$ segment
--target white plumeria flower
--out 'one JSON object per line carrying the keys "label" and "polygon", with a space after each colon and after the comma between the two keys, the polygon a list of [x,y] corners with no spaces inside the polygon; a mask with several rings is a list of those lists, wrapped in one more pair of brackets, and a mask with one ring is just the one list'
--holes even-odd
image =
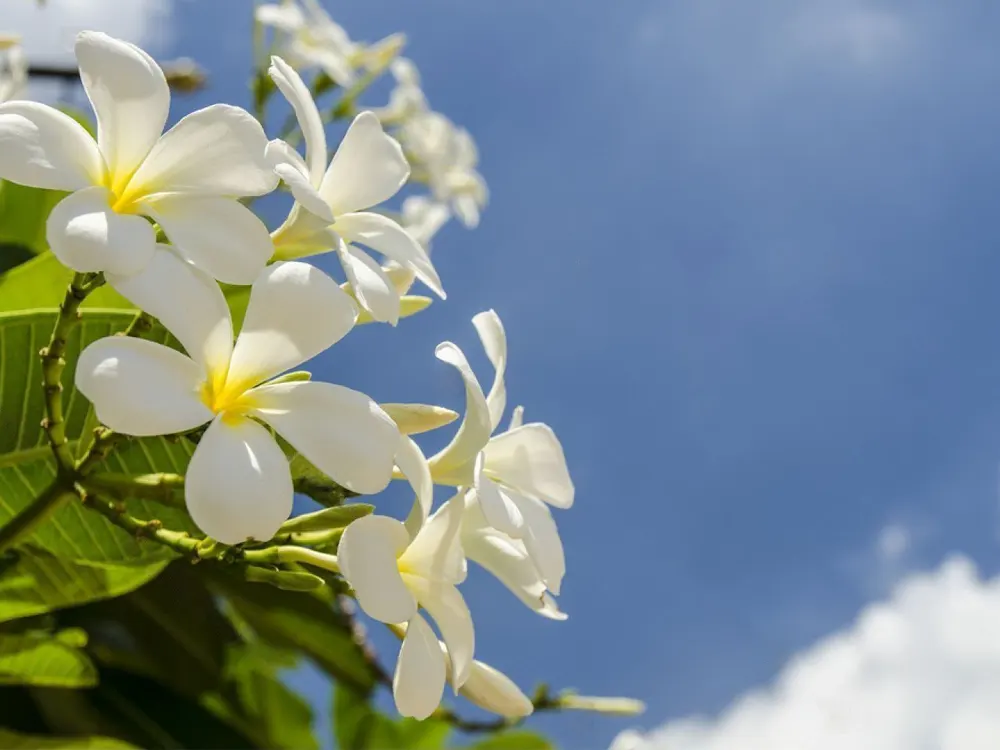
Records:
{"label": "white plumeria flower", "polygon": [[[431,240],[450,218],[450,213],[447,207],[424,196],[410,196],[403,201],[401,211],[403,228],[424,247],[429,256],[431,248]],[[413,270],[390,260],[382,265],[383,270],[400,296],[407,295],[416,279],[416,275]]]}
{"label": "white plumeria flower", "polygon": [[28,63],[18,36],[10,35],[0,35],[0,103],[20,96],[27,82],[28,72]]}
{"label": "white plumeria flower", "polygon": [[255,11],[256,21],[275,30],[278,52],[292,65],[299,68],[320,67],[337,85],[346,86],[353,84],[358,68],[381,69],[400,52],[405,42],[405,35],[394,34],[370,46],[352,41],[344,28],[335,22],[315,0],[303,0],[301,5],[293,0],[286,0],[277,4],[271,3],[258,6]]}
{"label": "white plumeria flower", "polygon": [[327,145],[322,120],[310,93],[297,73],[280,58],[275,57],[269,74],[294,108],[307,145],[305,160],[283,140],[272,141],[267,150],[276,171],[290,188],[296,203],[285,223],[272,234],[277,259],[292,259],[335,250],[358,301],[374,320],[397,324],[400,311],[400,294],[381,266],[353,243],[363,244],[408,269],[443,299],[445,295],[439,278],[424,248],[396,222],[381,214],[363,211],[392,197],[405,184],[411,171],[398,143],[385,134],[375,114],[363,112],[355,118],[327,168]]}
{"label": "white plumeria flower", "polygon": [[122,276],[142,271],[155,254],[155,229],[145,217],[154,218],[182,255],[221,282],[250,284],[274,251],[264,224],[236,198],[266,194],[276,187],[277,179],[265,158],[267,139],[259,123],[243,109],[220,104],[192,112],[161,136],[171,100],[163,72],[151,57],[135,46],[96,32],[83,32],[77,36],[76,53],[83,85],[96,113],[98,136],[96,142],[79,123],[60,111],[38,102],[18,101],[0,104],[0,177],[22,185],[71,192],[50,213],[46,230],[49,247],[62,263],[79,272],[105,271]]}
{"label": "white plumeria flower", "polygon": [[[461,502],[450,502],[441,506],[412,539],[402,523],[389,517],[372,515],[354,521],[345,529],[338,548],[339,566],[344,577],[354,590],[361,608],[374,619],[391,624],[406,624],[406,634],[401,647],[393,679],[393,691],[397,709],[402,715],[422,719],[429,717],[441,702],[447,674],[456,690],[466,684],[473,666],[474,632],[471,616],[457,585],[466,578],[466,566],[458,538],[464,507]],[[418,609],[425,609],[440,629],[449,657],[446,661],[435,634]]]}
{"label": "white plumeria flower", "polygon": [[[505,374],[507,354],[506,338],[499,316],[491,310],[474,316],[473,322],[495,371],[495,379],[488,395],[484,394],[462,351],[452,342],[441,343],[436,350],[437,357],[457,368],[464,381],[466,396],[466,412],[462,423],[450,444],[429,460],[429,470],[435,483],[470,488],[468,502],[477,505],[489,526],[513,540],[519,540],[537,571],[537,576],[549,591],[558,595],[565,572],[564,552],[557,528],[548,507],[569,508],[573,504],[574,490],[561,445],[551,428],[542,423],[520,424],[520,412],[515,412],[516,423],[509,429],[494,435],[506,406]],[[506,583],[508,578],[521,581],[511,589],[524,600],[525,573],[508,561],[509,572],[499,578]],[[470,560],[480,557],[481,549],[477,546],[465,551]],[[541,606],[530,605],[551,617],[549,602],[540,601]],[[496,567],[496,561],[482,563],[487,567]],[[512,553],[505,556],[513,561]]]}
{"label": "white plumeria flower", "polygon": [[277,442],[257,420],[270,426],[308,460],[346,488],[367,495],[381,490],[389,482],[399,433],[393,420],[368,396],[341,386],[317,382],[267,382],[332,346],[353,327],[357,312],[355,305],[331,278],[308,264],[293,262],[272,264],[254,281],[242,329],[234,345],[230,312],[219,285],[162,245],[144,271],[115,282],[122,295],[155,317],[179,340],[188,354],[139,338],[113,336],[93,342],[81,353],[75,376],[78,389],[93,403],[100,421],[115,431],[134,436],[153,436],[185,432],[209,423],[190,461],[185,480],[186,505],[197,525],[208,535],[227,544],[270,539],[291,512],[293,492],[289,464]]}
{"label": "white plumeria flower", "polygon": [[444,114],[433,111],[419,113],[407,119],[399,129],[397,135],[406,153],[422,171],[437,200],[450,204],[454,212],[466,227],[473,228],[479,224],[481,210],[489,200],[486,182],[476,169],[479,160],[478,151],[471,135],[464,129],[456,127]]}

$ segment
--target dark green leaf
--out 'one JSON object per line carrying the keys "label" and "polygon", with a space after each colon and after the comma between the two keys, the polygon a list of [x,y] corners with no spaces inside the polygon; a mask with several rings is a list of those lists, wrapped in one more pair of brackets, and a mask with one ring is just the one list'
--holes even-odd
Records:
{"label": "dark green leaf", "polygon": [[0,569],[0,622],[36,615],[97,600],[118,596],[138,588],[159,574],[166,562],[159,561],[143,565],[90,565],[71,562],[29,547],[16,550],[16,561]]}
{"label": "dark green leaf", "polygon": [[83,652],[50,635],[34,634],[16,635],[3,633],[0,637],[0,684],[25,684],[48,687],[89,687],[97,683],[97,671]]}
{"label": "dark green leaf", "polygon": [[403,719],[390,718],[375,709],[367,697],[337,686],[334,695],[333,720],[336,743],[339,750],[379,750],[383,748],[406,748],[410,750],[438,750],[445,747],[452,727],[446,722],[434,719],[419,721],[407,718]]}
{"label": "dark green leaf", "polygon": [[135,746],[118,740],[106,737],[58,737],[35,735],[24,735],[0,729],[0,747],[14,750],[136,750]]}
{"label": "dark green leaf", "polygon": [[28,248],[36,255],[47,250],[46,235],[46,221],[51,210],[67,193],[58,191],[27,187],[9,182],[0,182],[0,243],[20,245]]}

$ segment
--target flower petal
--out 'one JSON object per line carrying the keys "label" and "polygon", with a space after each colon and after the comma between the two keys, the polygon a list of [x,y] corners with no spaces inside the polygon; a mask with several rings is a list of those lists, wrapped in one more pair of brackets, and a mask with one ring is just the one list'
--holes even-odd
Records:
{"label": "flower petal", "polygon": [[438,509],[420,528],[399,560],[401,566],[414,575],[436,581],[457,584],[465,580],[467,569],[459,538],[465,506],[464,496],[456,495]]}
{"label": "flower petal", "polygon": [[437,346],[435,353],[439,359],[455,367],[463,378],[466,395],[466,406],[464,418],[452,441],[429,461],[435,481],[440,484],[471,485],[475,479],[475,459],[490,440],[492,428],[489,410],[484,394],[462,351],[453,343],[445,342]]}
{"label": "flower petal", "polygon": [[468,679],[459,692],[464,697],[481,708],[509,719],[523,718],[533,713],[534,707],[532,702],[509,677],[486,663],[474,660]]}
{"label": "flower petal", "polygon": [[14,101],[0,105],[0,178],[16,183],[38,188],[71,191],[102,184],[105,168],[101,154],[94,140],[81,125],[67,115],[47,105],[25,101]]}
{"label": "flower petal", "polygon": [[334,223],[334,214],[310,181],[307,167],[301,156],[286,142],[279,140],[271,140],[266,150],[266,156],[277,174],[287,185],[296,201],[327,225]]}
{"label": "flower petal", "polygon": [[229,309],[219,285],[206,274],[179,257],[169,245],[158,245],[151,260],[141,272],[128,276],[106,275],[108,283],[125,298],[160,321],[163,326],[178,339],[188,353],[206,372],[223,370],[228,366],[233,344],[233,334]]}
{"label": "flower petal", "polygon": [[480,454],[476,463],[477,468],[476,473],[475,490],[482,512],[490,526],[514,538],[521,538],[523,532],[524,520],[517,504],[510,496],[510,492],[485,476],[481,469],[484,454]]}
{"label": "flower petal", "polygon": [[169,193],[155,196],[144,203],[146,210],[161,226],[173,245],[189,260],[212,277],[224,283],[244,285],[253,283],[265,266],[274,249],[268,230],[261,220],[248,208],[236,200],[227,197],[190,195],[182,193]]}
{"label": "flower petal", "polygon": [[338,214],[333,229],[346,240],[362,244],[411,269],[416,273],[417,277],[442,299],[446,298],[440,279],[424,248],[400,226],[390,218],[379,214],[363,212],[357,213]]}
{"label": "flower petal", "polygon": [[423,404],[394,403],[380,405],[395,422],[401,433],[408,435],[419,434],[433,430],[454,422],[458,417],[458,413],[443,407]]}
{"label": "flower petal", "polygon": [[369,515],[352,522],[344,531],[338,546],[338,559],[342,574],[355,591],[360,605],[367,614],[377,620],[388,623],[406,623],[416,615],[417,606],[414,596],[405,585],[398,569],[397,558],[407,546],[409,537],[402,522],[385,516]]}
{"label": "flower petal", "polygon": [[472,322],[478,333],[487,355],[495,369],[495,377],[491,389],[486,398],[490,411],[492,425],[494,430],[498,427],[506,406],[506,390],[504,380],[507,357],[507,344],[505,332],[501,320],[495,311],[491,309],[473,316]]}
{"label": "flower petal", "polygon": [[153,58],[136,46],[99,32],[85,31],[78,34],[75,50],[83,85],[96,113],[98,130],[98,144],[112,177],[112,189],[121,189],[160,137],[169,112],[170,94],[165,76]]}
{"label": "flower petal", "polygon": [[311,184],[318,188],[323,178],[327,165],[327,145],[325,131],[320,114],[309,90],[296,71],[278,56],[272,56],[268,73],[271,78],[293,109],[303,134],[306,146],[306,160]]}
{"label": "flower petal", "polygon": [[394,327],[398,323],[400,312],[400,295],[384,270],[369,256],[355,246],[341,242],[337,253],[355,296],[363,309],[369,312],[373,320],[380,322],[387,322]]}
{"label": "flower petal", "polygon": [[155,233],[150,223],[140,216],[116,213],[110,206],[111,194],[105,187],[90,187],[68,195],[53,208],[46,222],[46,237],[53,254],[65,265],[79,272],[102,271],[123,275],[140,272],[151,259],[155,250]]}
{"label": "flower petal", "polygon": [[485,448],[485,471],[490,477],[522,494],[540,499],[556,507],[567,508],[572,506],[574,498],[574,489],[560,442],[550,427],[541,423],[530,423],[493,437]]}
{"label": "flower petal", "polygon": [[336,215],[362,210],[384,202],[397,193],[410,176],[410,167],[398,142],[384,132],[377,116],[371,112],[362,112],[355,117],[336,152],[322,180],[319,190]]}
{"label": "flower petal", "polygon": [[305,263],[292,261],[272,264],[265,269],[253,284],[244,322],[233,352],[227,384],[238,382],[253,385],[302,363],[336,343],[353,327],[357,314],[355,303],[334,280],[320,270]]}
{"label": "flower petal", "polygon": [[513,410],[508,427],[508,431],[511,431],[522,426],[523,425],[524,411],[524,406],[518,405]]}
{"label": "flower petal", "polygon": [[524,520],[522,539],[526,549],[546,586],[554,594],[559,594],[566,567],[563,545],[555,522],[549,509],[542,501],[527,497],[517,497],[516,501]]}
{"label": "flower petal", "polygon": [[424,196],[410,196],[404,200],[401,209],[404,229],[427,250],[431,240],[450,218],[450,212],[447,206]]}
{"label": "flower petal", "polygon": [[217,103],[187,115],[159,139],[129,183],[127,191],[133,198],[166,192],[188,192],[236,197],[262,195],[270,192],[276,187],[278,179],[265,156],[268,140],[258,121],[242,108]]}
{"label": "flower petal", "polygon": [[399,654],[393,679],[393,693],[397,710],[403,716],[422,720],[428,718],[438,707],[443,696],[446,677],[446,663],[436,636],[427,623],[418,613],[409,622]]}
{"label": "flower petal", "polygon": [[561,612],[553,599],[547,595],[547,588],[522,543],[488,527],[462,532],[462,547],[467,558],[481,566],[495,577],[527,606],[542,616],[555,620],[565,620],[568,616]]}
{"label": "flower petal", "polygon": [[401,434],[394,462],[410,484],[415,494],[414,503],[405,523],[407,530],[411,537],[415,537],[428,517],[432,506],[434,485],[426,459],[418,444],[405,434]]}
{"label": "flower petal", "polygon": [[286,2],[263,4],[256,7],[255,12],[255,18],[258,23],[276,28],[286,32],[294,32],[304,25],[303,11],[296,5]]}
{"label": "flower petal", "polygon": [[216,418],[203,435],[190,461],[185,480],[185,497],[188,510],[198,527],[211,537],[226,544],[235,544],[251,539],[265,541],[273,537],[280,526],[291,514],[294,493],[288,461],[275,440],[265,428],[249,419]]}
{"label": "flower petal", "polygon": [[132,436],[156,436],[187,431],[207,422],[212,418],[212,414],[199,397],[197,392],[206,375],[195,362],[181,353],[160,344],[136,338],[108,337],[94,342],[85,348],[78,361],[75,376],[76,388],[93,403],[99,420],[115,431]]}
{"label": "flower petal", "polygon": [[437,624],[449,653],[451,664],[451,682],[456,691],[463,686],[471,670],[475,644],[474,628],[470,612],[462,595],[454,585],[437,581],[431,581],[415,575],[403,574],[403,578],[421,606],[427,611]]}
{"label": "flower petal", "polygon": [[255,414],[268,423],[300,453],[318,468],[347,489],[364,494],[373,494],[385,488],[391,479],[393,464],[400,434],[392,419],[368,396],[345,387],[328,383],[311,381],[277,383],[256,388],[251,391]]}

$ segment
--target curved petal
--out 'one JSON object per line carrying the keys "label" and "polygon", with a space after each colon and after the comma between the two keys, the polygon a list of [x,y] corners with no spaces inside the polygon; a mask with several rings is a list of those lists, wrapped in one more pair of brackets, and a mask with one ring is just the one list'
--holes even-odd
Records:
{"label": "curved petal", "polygon": [[396,194],[409,178],[410,168],[399,143],[384,132],[377,116],[371,112],[363,112],[355,117],[336,152],[321,182],[320,192],[333,210],[335,215],[352,212],[371,207],[383,202]]}
{"label": "curved petal", "polygon": [[481,566],[495,577],[527,606],[542,616],[555,620],[567,620],[566,614],[560,611],[554,600],[547,595],[547,589],[522,542],[513,539],[497,531],[487,528],[476,531],[467,532],[463,530],[462,545],[467,558]]}
{"label": "curved petal", "polygon": [[143,271],[129,276],[106,275],[108,283],[125,298],[160,321],[163,326],[178,339],[188,353],[202,368],[203,372],[226,371],[233,346],[233,334],[229,309],[219,285],[204,273],[179,257],[169,245],[158,245],[152,258]]}
{"label": "curved petal", "polygon": [[409,537],[402,523],[386,516],[369,515],[352,522],[344,531],[338,546],[338,561],[344,578],[354,589],[361,607],[369,616],[386,623],[406,623],[416,615],[417,604],[413,595],[404,583],[397,564],[397,557],[406,547]]}
{"label": "curved petal", "polygon": [[400,314],[400,295],[383,269],[368,255],[354,246],[346,243],[340,243],[337,253],[355,295],[362,308],[368,312],[375,321],[388,323],[393,326],[397,325]]}
{"label": "curved petal", "polygon": [[47,105],[25,101],[14,101],[0,105],[0,178],[16,183],[38,188],[71,191],[102,184],[105,171],[103,159],[95,141],[80,124],[67,115]]}
{"label": "curved petal", "polygon": [[509,490],[500,486],[482,474],[483,454],[480,454],[476,462],[476,470],[475,491],[483,514],[490,526],[514,538],[521,538],[523,531],[524,521],[518,505],[510,495]]}
{"label": "curved petal", "polygon": [[444,342],[437,347],[435,353],[439,359],[455,367],[463,378],[466,395],[466,406],[464,418],[452,441],[429,461],[435,481],[441,484],[472,485],[475,479],[475,459],[490,440],[492,428],[488,406],[483,392],[462,351],[452,342]]}
{"label": "curved petal", "polygon": [[451,682],[456,691],[463,686],[471,670],[475,644],[474,628],[470,612],[460,592],[455,586],[448,583],[433,581],[417,576],[403,573],[403,578],[421,606],[427,611],[437,624],[449,653],[451,664]]}
{"label": "curved petal", "polygon": [[265,155],[268,140],[258,121],[244,109],[224,104],[216,104],[191,113],[183,118],[159,139],[129,183],[126,193],[133,199],[164,192],[188,192],[236,197],[262,195],[270,192],[276,187],[278,179]]}
{"label": "curved petal", "polygon": [[490,477],[522,494],[540,499],[556,507],[569,508],[573,503],[575,490],[569,474],[561,444],[550,427],[541,423],[530,423],[493,437],[485,448],[485,471]]}
{"label": "curved petal", "polygon": [[[346,240],[362,244],[411,269],[416,273],[417,277],[442,299],[446,298],[439,277],[423,247],[391,218],[378,214],[363,212],[357,213],[339,214],[332,228]],[[331,204],[336,215],[336,206]]]}
{"label": "curved petal", "polygon": [[458,413],[443,407],[423,404],[393,403],[391,404],[380,404],[383,409],[395,422],[401,433],[408,435],[419,434],[440,428],[455,421],[458,417]]}
{"label": "curved petal", "polygon": [[504,379],[507,359],[507,344],[505,332],[501,320],[493,309],[475,315],[472,320],[489,359],[495,369],[495,378],[490,390],[486,397],[490,412],[492,426],[494,430],[498,427],[506,406],[506,391]]}
{"label": "curved petal", "polygon": [[[534,707],[532,702],[509,677],[486,663],[475,660],[468,678],[459,692],[464,697],[481,708],[509,719],[523,718],[533,713]],[[447,654],[445,644],[441,644],[442,648]]]}
{"label": "curved petal", "polygon": [[422,720],[428,718],[438,707],[443,696],[446,677],[445,658],[441,651],[437,638],[427,623],[418,613],[409,622],[399,654],[393,679],[393,693],[397,710],[403,716]]}
{"label": "curved petal", "polygon": [[159,194],[143,204],[146,210],[161,226],[173,245],[189,260],[213,278],[225,283],[244,285],[251,284],[264,268],[274,249],[268,230],[261,220],[248,208],[236,200],[224,197],[190,195],[182,193]]}
{"label": "curved petal", "polygon": [[93,403],[99,420],[116,432],[136,436],[155,436],[187,431],[207,422],[212,418],[212,414],[199,397],[198,390],[205,377],[203,372],[193,360],[165,346],[141,339],[124,337],[107,337],[94,342],[85,348],[78,361],[75,374],[76,388]]}
{"label": "curved petal", "polygon": [[518,405],[513,410],[508,427],[508,431],[511,431],[522,426],[523,425],[524,411],[524,406]]}
{"label": "curved petal", "polygon": [[101,32],[85,31],[78,34],[75,50],[83,85],[97,116],[98,144],[112,177],[112,189],[120,190],[160,137],[169,112],[170,94],[166,79],[161,69],[149,55],[134,45],[113,38]]}
{"label": "curved petal", "polygon": [[464,498],[460,495],[456,495],[438,509],[421,527],[399,559],[400,567],[412,574],[426,579],[454,584],[460,583],[465,580],[467,570],[459,536],[465,504]]}
{"label": "curved petal", "polygon": [[319,188],[327,166],[327,145],[325,131],[320,114],[309,90],[296,71],[278,56],[272,56],[268,73],[271,78],[293,109],[303,134],[306,146],[306,160],[311,184],[315,187]]}
{"label": "curved petal", "polygon": [[385,488],[391,479],[393,464],[400,434],[392,419],[368,396],[345,387],[324,382],[302,381],[266,385],[253,389],[251,396],[255,414],[270,425],[300,453],[318,468],[347,489],[364,494],[373,494]]}
{"label": "curved petal", "polygon": [[554,594],[559,594],[566,567],[563,545],[555,522],[549,509],[542,501],[527,497],[518,497],[516,501],[525,522],[522,538],[525,547],[547,588]]}
{"label": "curved petal", "polygon": [[410,196],[404,200],[401,209],[403,225],[407,232],[423,246],[428,249],[431,240],[450,218],[450,212],[447,206],[424,196]]}
{"label": "curved petal", "polygon": [[415,494],[414,503],[405,523],[408,532],[412,538],[416,535],[428,517],[433,503],[433,480],[425,457],[418,444],[405,434],[401,434],[395,457],[395,463],[409,483]]}
{"label": "curved petal", "polygon": [[236,544],[251,539],[265,541],[273,537],[280,526],[291,514],[294,493],[288,462],[277,443],[265,428],[246,418],[217,418],[202,436],[189,464],[185,481],[185,497],[188,510],[195,523],[209,536],[226,544]]}
{"label": "curved petal", "polygon": [[155,250],[155,233],[150,223],[142,217],[129,214],[118,214],[110,206],[111,194],[105,187],[91,187],[68,195],[53,208],[46,222],[46,237],[53,254],[65,265],[79,272],[104,271],[121,276],[141,271],[151,259]]}
{"label": "curved petal", "polygon": [[310,181],[307,167],[301,156],[286,142],[279,140],[271,140],[266,150],[267,159],[272,165],[276,173],[287,185],[296,201],[311,213],[327,225],[334,223],[334,214]]}
{"label": "curved petal", "polygon": [[352,328],[357,317],[357,309],[354,302],[333,279],[318,269],[307,264],[293,261],[272,264],[265,269],[253,284],[244,322],[233,352],[227,388],[239,384],[254,385],[302,363],[336,343]]}

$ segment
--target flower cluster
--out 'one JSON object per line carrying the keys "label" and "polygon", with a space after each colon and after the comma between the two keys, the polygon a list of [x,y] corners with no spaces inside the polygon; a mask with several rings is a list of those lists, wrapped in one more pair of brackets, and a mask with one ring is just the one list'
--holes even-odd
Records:
{"label": "flower cluster", "polygon": [[[350,83],[360,68],[380,65],[400,44],[357,45],[309,0],[259,7],[258,20],[277,29],[280,48],[289,59],[274,55],[267,74],[292,108],[305,141],[304,156],[285,140],[268,138],[259,120],[242,109],[220,103],[189,114],[164,133],[171,98],[163,71],[142,49],[97,32],[80,33],[75,48],[82,81],[97,118],[96,139],[64,112],[40,103],[16,100],[0,105],[0,177],[18,184],[67,192],[48,217],[45,234],[54,256],[75,272],[97,275],[173,335],[181,349],[134,337],[112,336],[89,343],[78,359],[74,381],[107,429],[129,436],[194,435],[198,441],[184,478],[185,502],[192,519],[208,537],[228,546],[270,540],[292,513],[293,483],[289,454],[301,456],[345,489],[364,496],[380,492],[394,479],[408,481],[415,494],[413,509],[404,522],[382,515],[365,515],[344,528],[335,555],[312,551],[306,562],[342,574],[366,614],[393,627],[403,638],[392,685],[399,713],[424,719],[438,707],[446,682],[486,709],[514,718],[532,712],[532,702],[504,675],[476,660],[472,618],[460,591],[470,559],[492,573],[526,605],[549,619],[565,619],[555,602],[565,571],[563,548],[550,508],[569,508],[575,496],[560,443],[547,424],[525,422],[518,406],[505,430],[507,343],[500,317],[490,309],[472,319],[496,375],[485,393],[459,346],[446,341],[437,347],[436,357],[458,370],[465,393],[465,415],[448,446],[428,459],[413,436],[459,416],[438,406],[380,405],[362,392],[316,380],[294,369],[344,338],[360,320],[393,323],[419,308],[404,304],[416,279],[444,300],[444,287],[428,255],[429,239],[449,217],[446,201],[467,224],[474,224],[486,196],[470,136],[427,107],[411,63],[397,59],[393,69],[399,85],[387,110],[357,114],[330,160],[324,123],[312,93],[294,66],[318,66],[338,85]],[[271,233],[244,200],[272,192],[283,182],[295,200],[286,220]],[[410,158],[426,173],[433,197],[412,196],[403,203],[400,222],[376,208],[391,198],[411,179]],[[250,286],[248,307],[238,334],[221,283]],[[300,259],[324,252],[336,253],[347,281],[343,285]],[[434,486],[453,488],[453,496],[435,509]],[[398,141],[382,127],[391,121]]]}

